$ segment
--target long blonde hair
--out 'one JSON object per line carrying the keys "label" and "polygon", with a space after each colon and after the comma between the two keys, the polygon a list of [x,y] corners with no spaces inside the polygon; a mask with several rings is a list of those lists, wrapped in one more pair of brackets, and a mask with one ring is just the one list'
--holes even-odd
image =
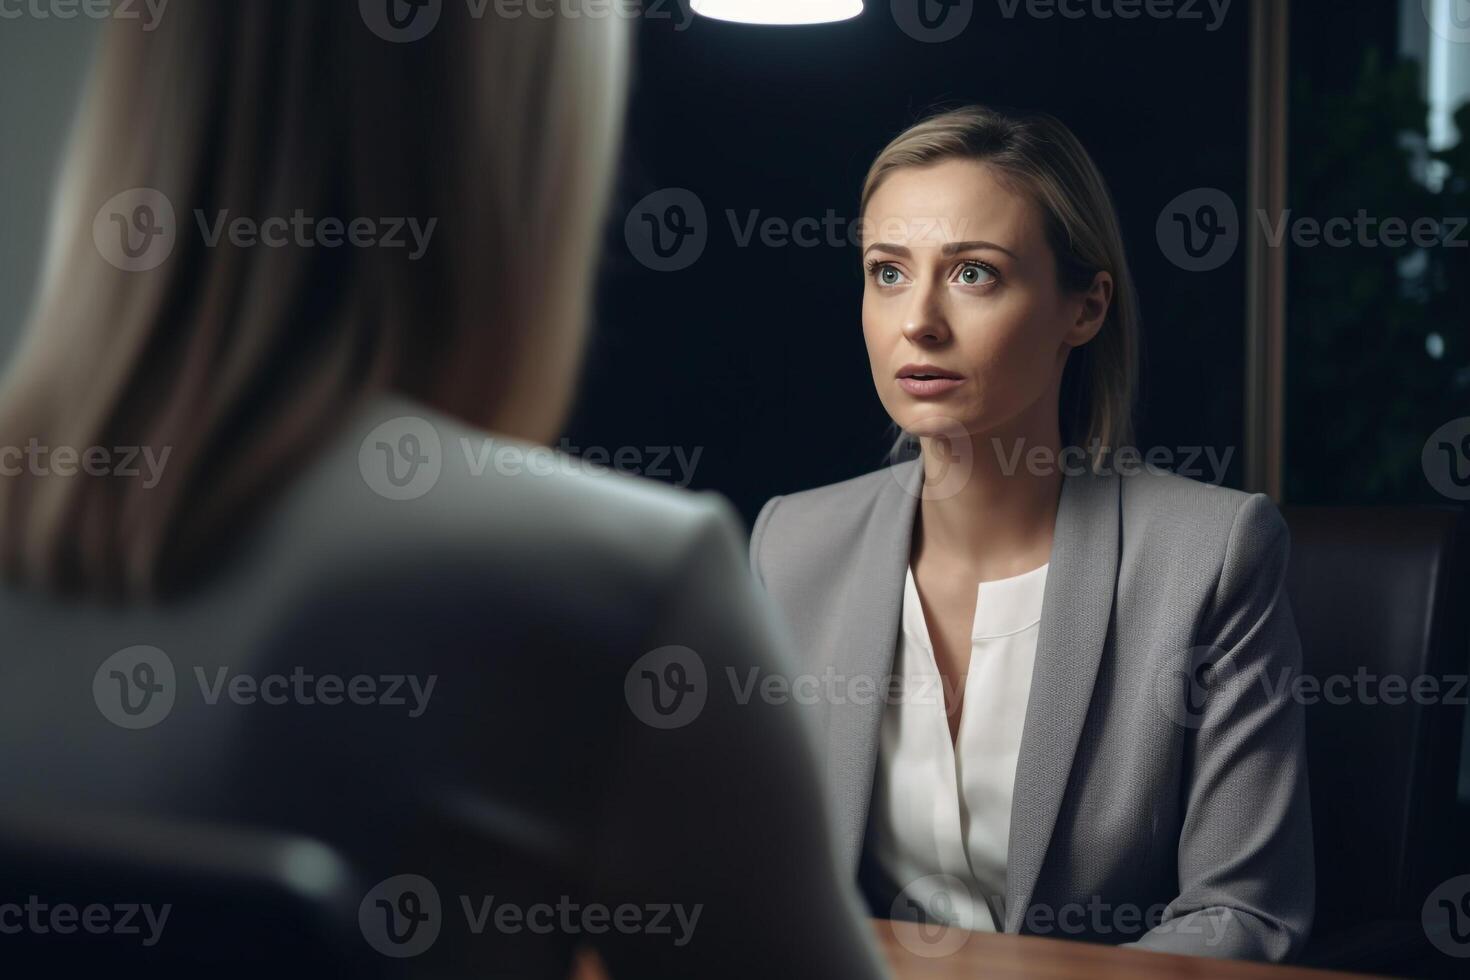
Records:
{"label": "long blonde hair", "polygon": [[[901,133],[875,159],[864,183],[860,211],[865,215],[873,195],[889,174],[901,168],[922,167],[950,159],[982,160],[1016,191],[1027,195],[1041,211],[1048,243],[1056,257],[1059,284],[1067,291],[1086,291],[1099,270],[1110,273],[1115,288],[1104,325],[1090,342],[1070,353],[1063,377],[1060,410],[1063,441],[1086,449],[1095,468],[1107,452],[1129,444],[1132,437],[1132,409],[1137,370],[1138,326],[1137,302],[1114,207],[1100,172],[1082,145],[1064,124],[1048,115],[1012,116],[978,105],[934,114]],[[910,440],[900,436],[895,452]]]}
{"label": "long blonde hair", "polygon": [[[146,447],[171,453],[158,484],[99,476],[22,473],[0,479],[0,558],[9,581],[56,591],[148,597],[168,590],[279,486],[365,395],[389,386],[477,424],[533,439],[551,438],[567,412],[580,358],[596,249],[624,110],[629,30],[623,17],[473,17],[467,5],[447,3],[428,36],[398,44],[349,2],[174,0],[155,31],[116,21],[103,41],[59,186],[43,277],[28,332],[0,390],[0,446]],[[435,222],[426,252],[295,242],[267,248],[201,234],[222,215],[289,219],[296,214],[325,219]],[[177,237],[165,262],[150,271],[129,271],[108,260],[93,231],[106,203],[139,187],[176,209]]]}

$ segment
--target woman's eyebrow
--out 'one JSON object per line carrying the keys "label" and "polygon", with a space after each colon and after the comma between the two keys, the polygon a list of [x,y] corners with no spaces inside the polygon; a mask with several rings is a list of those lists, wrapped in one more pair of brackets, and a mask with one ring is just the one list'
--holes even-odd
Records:
{"label": "woman's eyebrow", "polygon": [[[941,255],[949,257],[962,252],[978,250],[992,250],[1001,252],[1019,261],[1019,257],[1013,251],[995,243],[980,240],[948,243],[941,247]],[[910,257],[912,252],[906,247],[886,242],[876,242],[869,245],[864,251],[865,256],[872,251],[877,250],[903,257]]]}
{"label": "woman's eyebrow", "polygon": [[1001,252],[1019,261],[1019,256],[1007,248],[991,242],[980,240],[944,244],[941,249],[941,254],[948,257],[961,252],[976,250],[993,250]]}

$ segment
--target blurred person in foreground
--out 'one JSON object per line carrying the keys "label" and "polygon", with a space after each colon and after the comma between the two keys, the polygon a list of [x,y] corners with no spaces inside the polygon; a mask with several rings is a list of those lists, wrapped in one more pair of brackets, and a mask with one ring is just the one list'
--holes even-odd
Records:
{"label": "blurred person in foreground", "polygon": [[[436,886],[445,916],[440,940],[412,966],[447,973],[562,977],[577,946],[594,945],[615,976],[880,976],[872,941],[828,839],[812,744],[793,703],[741,697],[727,678],[786,673],[783,637],[749,578],[740,528],[728,502],[612,474],[590,475],[550,449],[573,399],[625,101],[629,22],[611,16],[481,17],[447,3],[429,28],[352,3],[177,3],[151,31],[122,20],[109,25],[62,176],[37,306],[0,398],[0,445],[17,448],[0,483],[0,548],[8,581],[0,606],[7,628],[0,747],[8,800],[60,814],[139,815],[299,833],[331,844],[372,882],[414,872]],[[556,915],[543,930],[530,909],[640,908],[644,928]],[[502,929],[499,906],[520,909],[523,926]],[[477,911],[495,901],[478,935],[461,904]]]}

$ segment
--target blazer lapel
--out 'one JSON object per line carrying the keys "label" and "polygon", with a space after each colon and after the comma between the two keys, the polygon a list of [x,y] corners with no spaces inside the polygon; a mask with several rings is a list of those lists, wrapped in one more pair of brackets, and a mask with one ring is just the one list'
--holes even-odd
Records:
{"label": "blazer lapel", "polygon": [[1032,681],[1017,764],[1008,847],[1005,931],[1017,932],[1025,916],[1053,833],[1090,701],[1110,622],[1119,557],[1120,489],[1118,476],[1086,474],[1064,478],[1045,590]]}
{"label": "blazer lapel", "polygon": [[850,696],[831,706],[827,728],[827,774],[836,807],[839,852],[854,873],[859,866],[878,754],[884,703],[882,695],[891,674],[899,628],[903,591],[917,506],[923,485],[923,468],[918,459],[888,468],[893,479],[884,484],[864,518],[843,605],[847,619],[838,648],[828,654],[841,691]]}

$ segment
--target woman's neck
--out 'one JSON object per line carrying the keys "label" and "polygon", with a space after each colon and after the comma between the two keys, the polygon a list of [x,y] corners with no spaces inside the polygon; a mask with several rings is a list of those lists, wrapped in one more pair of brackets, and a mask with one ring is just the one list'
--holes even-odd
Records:
{"label": "woman's neck", "polygon": [[981,582],[1007,578],[1037,568],[1049,560],[1063,477],[1059,426],[1054,412],[1047,418],[1018,421],[1004,430],[977,434],[964,433],[953,439],[921,438],[925,481],[910,559],[923,560]]}

